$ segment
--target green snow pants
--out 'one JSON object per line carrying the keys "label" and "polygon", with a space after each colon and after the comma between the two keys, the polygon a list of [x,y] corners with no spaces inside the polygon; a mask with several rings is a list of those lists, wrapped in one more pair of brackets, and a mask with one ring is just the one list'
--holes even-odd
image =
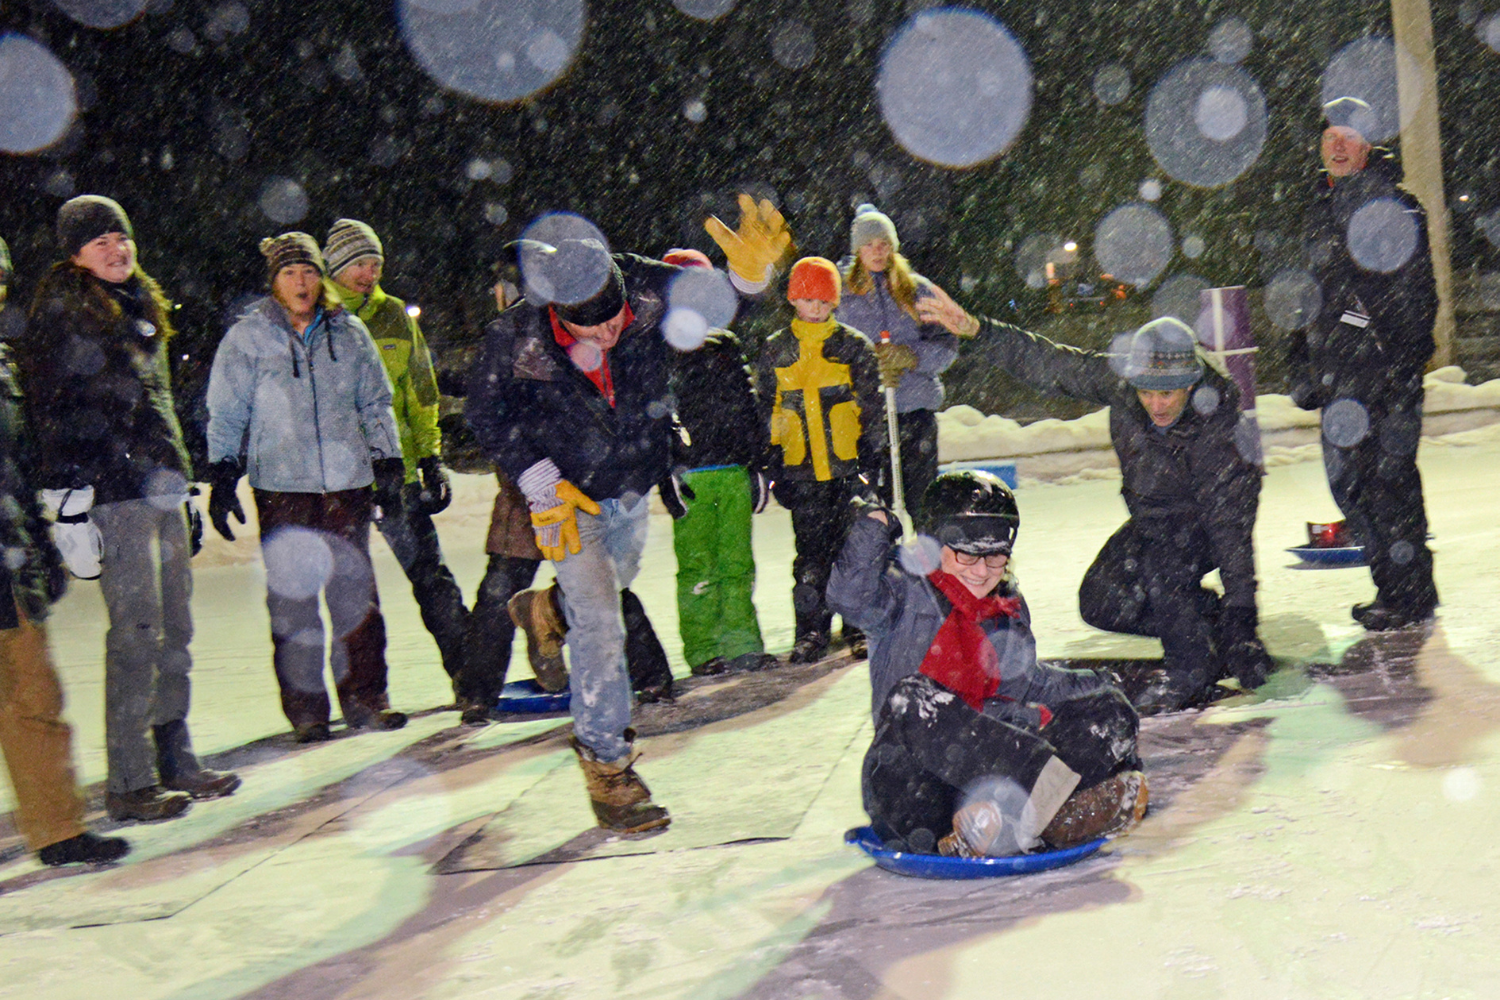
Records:
{"label": "green snow pants", "polygon": [[752,598],[755,570],[751,541],[752,504],[748,472],[743,465],[709,467],[687,472],[683,479],[696,495],[685,503],[687,514],[674,522],[674,543],[678,564],[679,628],[687,664],[693,669],[718,656],[728,660],[749,653],[763,652],[764,647]]}

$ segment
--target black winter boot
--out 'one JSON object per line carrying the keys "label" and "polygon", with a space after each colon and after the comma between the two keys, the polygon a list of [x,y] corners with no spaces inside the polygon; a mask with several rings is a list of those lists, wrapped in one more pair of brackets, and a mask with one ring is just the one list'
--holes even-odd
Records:
{"label": "black winter boot", "polygon": [[665,651],[637,595],[627,588],[620,591],[622,615],[626,632],[625,656],[632,689],[641,703],[652,703],[673,698],[673,678]]}
{"label": "black winter boot", "polygon": [[113,862],[126,855],[131,850],[127,840],[117,837],[102,837],[90,832],[85,832],[66,840],[47,845],[38,851],[38,858],[44,865],[55,866],[78,863],[91,864],[101,864]]}
{"label": "black winter boot", "polygon": [[802,664],[813,663],[823,658],[827,651],[830,639],[826,633],[811,633],[799,636],[787,658],[788,664]]}
{"label": "black winter boot", "polygon": [[203,768],[193,753],[185,719],[153,726],[153,734],[157,750],[158,771],[162,787],[169,790],[186,792],[195,799],[209,799],[231,795],[241,784],[241,780],[236,774]]}

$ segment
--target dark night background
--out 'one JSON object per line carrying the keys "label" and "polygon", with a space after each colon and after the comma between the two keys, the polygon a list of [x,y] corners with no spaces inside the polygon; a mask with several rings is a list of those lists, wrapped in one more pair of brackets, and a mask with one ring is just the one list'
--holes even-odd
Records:
{"label": "dark night background", "polygon": [[[695,246],[722,260],[700,223],[711,212],[733,224],[736,190],[771,196],[788,216],[801,252],[843,256],[853,205],[872,200],[894,218],[913,264],[974,309],[1008,316],[1065,340],[1092,344],[1150,314],[1154,285],[1104,314],[1057,315],[1014,265],[1024,238],[1040,231],[1077,239],[1086,260],[1095,224],[1112,208],[1138,199],[1142,180],[1162,180],[1161,209],[1178,235],[1200,234],[1206,249],[1195,261],[1178,254],[1161,280],[1188,271],[1211,285],[1259,285],[1295,259],[1298,214],[1317,167],[1320,71],[1337,49],[1363,35],[1391,35],[1387,4],[1334,0],[1307,7],[1265,2],[972,2],[1004,23],[1030,56],[1036,92],[1028,124],[1002,158],[967,170],[945,169],[916,160],[897,143],[881,118],[874,82],[883,45],[910,16],[934,4],[849,0],[742,2],[712,23],[691,19],[666,0],[592,2],[577,58],[555,86],[517,104],[491,105],[440,88],[413,60],[402,41],[394,4],[256,0],[154,0],[135,22],[107,32],[79,25],[49,2],[0,5],[0,32],[18,32],[44,44],[74,73],[81,114],[57,145],[31,156],[0,155],[0,232],[11,243],[17,270],[11,303],[24,306],[39,273],[58,256],[51,230],[56,208],[69,196],[93,191],[119,199],[133,218],[143,264],[180,304],[179,396],[189,423],[214,346],[241,301],[265,284],[258,238],[298,227],[322,239],[337,216],[368,220],[386,241],[385,287],[422,306],[422,323],[443,365],[461,371],[462,349],[493,314],[491,264],[537,213],[565,208],[594,220],[618,249],[656,255],[673,246]],[[1204,54],[1213,26],[1233,16],[1254,30],[1254,46],[1242,64],[1265,94],[1270,130],[1257,163],[1227,187],[1203,191],[1169,180],[1148,152],[1141,123],[1150,86],[1181,60]],[[1496,266],[1483,223],[1496,210],[1500,57],[1475,32],[1493,11],[1484,4],[1433,2],[1454,274],[1465,289]],[[952,369],[949,398],[1022,418],[1079,412],[1037,399],[969,355]],[[276,176],[299,182],[310,204],[301,222],[281,224],[261,212],[260,192]],[[793,71],[773,58],[773,40],[794,21],[809,29],[816,49],[806,67]],[[1108,107],[1093,95],[1094,70],[1110,62],[1126,66],[1133,81],[1128,99]],[[1488,331],[1483,307],[1468,318],[1460,301],[1460,336]],[[1273,350],[1262,355],[1263,381],[1276,388]],[[707,110],[696,123],[684,111],[695,99]]]}

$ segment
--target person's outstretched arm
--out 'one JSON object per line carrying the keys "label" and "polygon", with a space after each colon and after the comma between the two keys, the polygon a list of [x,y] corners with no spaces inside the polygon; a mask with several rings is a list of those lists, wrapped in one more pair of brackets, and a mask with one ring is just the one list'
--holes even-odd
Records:
{"label": "person's outstretched arm", "polygon": [[925,323],[936,323],[959,337],[976,338],[974,345],[1004,371],[1045,394],[1069,396],[1107,405],[1114,401],[1123,380],[1112,368],[1107,354],[1055,343],[1040,335],[993,319],[973,316],[962,308],[938,285],[928,285],[929,294],[918,300],[918,317]]}

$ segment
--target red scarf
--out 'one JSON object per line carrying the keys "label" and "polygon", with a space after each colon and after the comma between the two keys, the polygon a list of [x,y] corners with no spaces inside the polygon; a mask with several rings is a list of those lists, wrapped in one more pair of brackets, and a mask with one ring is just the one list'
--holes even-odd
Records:
{"label": "red scarf", "polygon": [[[582,369],[588,378],[594,383],[612,408],[615,404],[615,396],[613,382],[608,360],[608,352],[601,352],[601,364],[593,370]],[[572,357],[571,348],[579,341],[568,332],[559,319],[554,309],[549,306],[548,312],[555,341]],[[634,321],[634,315],[628,304],[623,307],[626,314],[626,328]]]}
{"label": "red scarf", "polygon": [[1021,597],[975,597],[960,580],[937,569],[926,578],[952,603],[952,610],[938,631],[920,667],[920,672],[961,697],[976,711],[982,710],[983,702],[997,691],[1000,679],[997,653],[979,623],[1002,615],[1019,618],[1021,607]]}

